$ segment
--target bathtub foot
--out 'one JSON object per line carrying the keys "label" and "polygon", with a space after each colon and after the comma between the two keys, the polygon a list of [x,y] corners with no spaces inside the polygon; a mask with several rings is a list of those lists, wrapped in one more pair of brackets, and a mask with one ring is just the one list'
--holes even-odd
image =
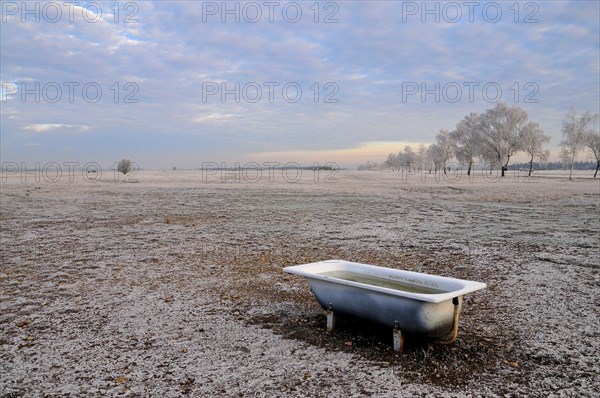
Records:
{"label": "bathtub foot", "polygon": [[326,315],[327,315],[327,332],[331,332],[334,330],[335,326],[335,314],[333,310],[333,306],[330,302]]}
{"label": "bathtub foot", "polygon": [[402,332],[399,327],[398,321],[396,321],[395,324],[393,331],[393,347],[395,352],[403,353],[404,349],[404,337],[402,334]]}
{"label": "bathtub foot", "polygon": [[435,341],[436,344],[440,344],[445,345],[451,344],[457,339],[458,333],[459,310],[459,297],[454,297],[453,300],[454,309],[453,322],[453,326],[451,334],[448,338],[444,339],[439,339]]}

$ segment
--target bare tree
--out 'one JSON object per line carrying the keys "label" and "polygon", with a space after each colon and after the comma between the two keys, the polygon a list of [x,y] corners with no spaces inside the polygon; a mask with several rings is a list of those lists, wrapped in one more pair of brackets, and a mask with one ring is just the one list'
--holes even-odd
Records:
{"label": "bare tree", "polygon": [[600,168],[600,134],[593,131],[589,131],[586,135],[585,145],[590,152],[594,157],[597,163],[594,175],[595,179]]}
{"label": "bare tree", "polygon": [[467,163],[468,165],[467,175],[470,175],[473,165],[475,157],[480,153],[481,139],[481,124],[479,115],[476,113],[471,113],[456,125],[456,129],[450,133],[450,137],[455,144],[455,157],[461,162]]}
{"label": "bare tree", "polygon": [[499,102],[495,107],[486,111],[481,117],[482,135],[482,142],[494,156],[495,160],[501,167],[501,174],[504,178],[511,157],[516,153],[522,149],[521,132],[528,120],[528,115],[525,110],[517,106],[510,106],[503,102]]}
{"label": "bare tree", "polygon": [[131,171],[132,169],[132,163],[129,159],[123,158],[123,159],[119,161],[117,166],[117,170],[125,175]]}
{"label": "bare tree", "polygon": [[523,150],[530,156],[529,167],[529,171],[528,175],[531,176],[534,159],[538,158],[541,162],[547,159],[549,153],[542,148],[542,145],[550,141],[550,137],[544,134],[544,132],[536,122],[530,122],[522,128],[521,137]]}
{"label": "bare tree", "polygon": [[598,114],[593,115],[589,110],[580,115],[573,109],[570,109],[563,120],[562,134],[563,138],[561,142],[562,149],[561,156],[564,160],[568,160],[570,163],[570,170],[569,179],[572,180],[572,174],[576,158],[578,153],[586,145],[586,136],[589,132],[588,127],[598,121]]}
{"label": "bare tree", "polygon": [[443,168],[444,175],[446,172],[446,163],[452,158],[453,154],[454,143],[450,134],[448,130],[441,129],[436,138],[436,144],[438,148],[439,153],[436,155],[440,156],[437,158]]}

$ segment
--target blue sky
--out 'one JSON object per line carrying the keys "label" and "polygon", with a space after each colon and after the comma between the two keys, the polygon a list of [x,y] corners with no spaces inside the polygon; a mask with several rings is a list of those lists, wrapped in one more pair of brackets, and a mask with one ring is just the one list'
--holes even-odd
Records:
{"label": "blue sky", "polygon": [[[600,92],[599,1],[548,1],[526,2],[483,2],[471,9],[463,2],[342,1],[316,2],[226,2],[224,11],[222,2],[97,2],[97,6],[66,6],[61,2],[29,2],[26,11],[21,2],[1,2],[1,156],[3,162],[96,162],[107,167],[122,157],[129,157],[145,168],[197,168],[204,162],[299,162],[305,164],[334,161],[346,167],[381,158],[406,144],[431,143],[440,128],[451,129],[469,112],[481,112],[495,105],[497,88],[502,89],[502,101],[523,106],[552,138],[551,150],[559,144],[562,117],[570,107],[598,112]],[[422,87],[431,91],[422,98]],[[222,89],[229,90],[223,99]]]}

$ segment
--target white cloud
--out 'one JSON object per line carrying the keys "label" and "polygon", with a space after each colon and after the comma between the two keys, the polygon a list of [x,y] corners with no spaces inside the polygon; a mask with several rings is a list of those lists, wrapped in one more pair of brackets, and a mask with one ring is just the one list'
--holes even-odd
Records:
{"label": "white cloud", "polygon": [[34,124],[23,127],[25,128],[23,129],[37,133],[45,133],[50,132],[55,130],[59,130],[59,132],[68,133],[73,133],[75,134],[88,131],[92,129],[92,127],[87,125],[75,125],[59,123],[50,123],[46,124]]}
{"label": "white cloud", "polygon": [[220,122],[227,121],[238,118],[242,115],[237,114],[217,113],[212,113],[205,115],[199,116],[192,119],[192,122],[201,124],[206,123]]}

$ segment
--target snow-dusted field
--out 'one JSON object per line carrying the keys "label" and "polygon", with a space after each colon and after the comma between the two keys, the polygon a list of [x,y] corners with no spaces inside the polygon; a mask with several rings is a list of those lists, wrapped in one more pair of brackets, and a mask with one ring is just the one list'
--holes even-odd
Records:
{"label": "snow-dusted field", "polygon": [[[114,182],[108,171],[94,184],[77,176],[72,183],[65,175],[57,182],[21,182],[18,176],[8,176],[1,186],[0,349],[0,396],[312,396],[560,396],[571,397],[596,396],[600,384],[600,179],[580,178],[569,182],[561,171],[527,182],[512,173],[502,181],[489,182],[478,172],[472,182],[464,175],[457,181],[435,181],[431,175],[406,177],[398,173],[341,171],[333,177],[338,181],[322,182],[329,172],[303,171],[299,183],[286,182],[276,170],[273,182],[265,171],[259,182],[251,182],[255,175],[242,175],[241,182],[221,182],[217,174],[205,180],[201,172],[141,172],[135,176],[138,182]],[[466,296],[457,343],[449,346],[432,346],[414,340],[402,356],[391,351],[391,331],[342,317],[335,333],[326,334],[324,315],[303,280],[280,272],[285,266],[330,258],[338,258],[486,282],[489,289]]]}

